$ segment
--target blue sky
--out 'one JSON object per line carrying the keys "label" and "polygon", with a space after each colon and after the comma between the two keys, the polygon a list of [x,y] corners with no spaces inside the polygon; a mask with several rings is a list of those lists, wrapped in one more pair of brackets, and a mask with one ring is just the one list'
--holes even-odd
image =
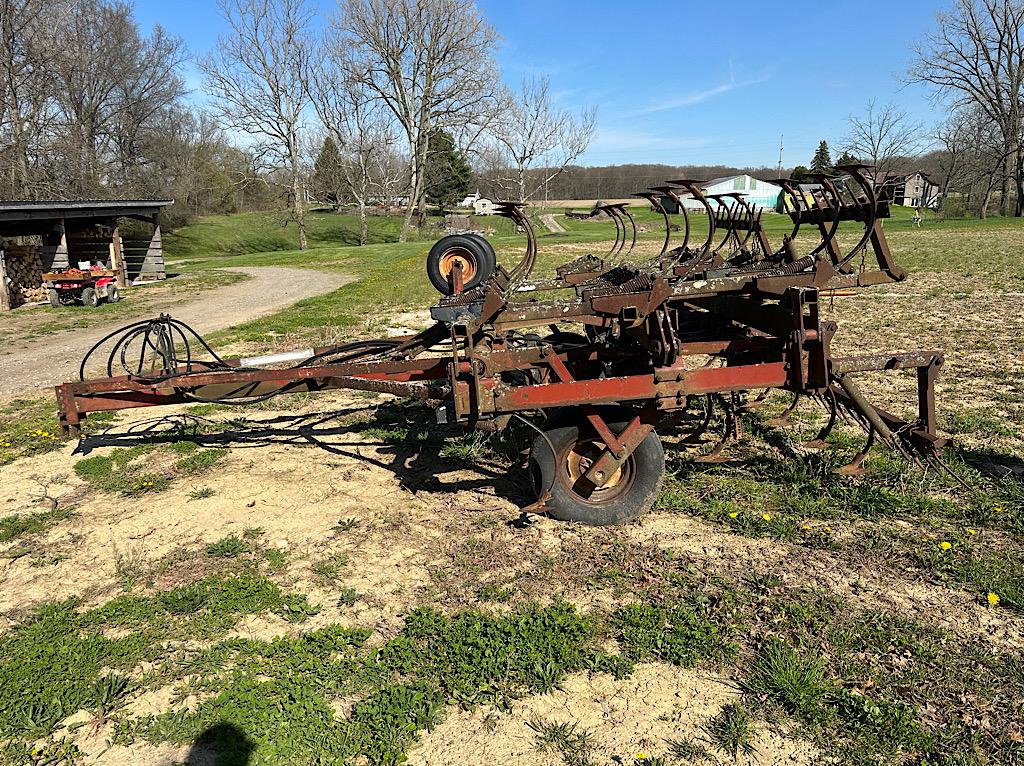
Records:
{"label": "blue sky", "polygon": [[[928,126],[942,117],[922,87],[901,82],[911,58],[910,46],[933,26],[935,12],[947,8],[951,1],[793,0],[778,2],[668,0],[638,3],[609,0],[479,0],[481,10],[503,39],[498,59],[505,80],[514,85],[525,75],[547,75],[559,104],[570,108],[596,104],[598,135],[582,162],[595,165],[632,162],[685,164],[776,165],[780,134],[784,134],[784,164],[807,164],[821,138],[838,148],[850,113],[860,110],[870,98],[895,101]],[[183,39],[194,54],[209,50],[224,27],[213,1],[137,0],[136,16],[145,29],[157,22]],[[324,18],[337,6],[330,0],[318,0]],[[192,71],[188,84],[198,89],[199,79]]]}

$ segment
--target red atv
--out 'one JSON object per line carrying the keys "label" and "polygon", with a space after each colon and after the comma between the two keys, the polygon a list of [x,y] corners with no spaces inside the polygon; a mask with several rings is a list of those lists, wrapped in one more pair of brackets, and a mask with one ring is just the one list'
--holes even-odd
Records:
{"label": "red atv", "polygon": [[44,279],[48,291],[49,301],[52,306],[58,307],[79,302],[84,306],[97,307],[102,299],[112,304],[119,301],[120,297],[113,271],[95,267],[88,270],[70,269],[45,274]]}

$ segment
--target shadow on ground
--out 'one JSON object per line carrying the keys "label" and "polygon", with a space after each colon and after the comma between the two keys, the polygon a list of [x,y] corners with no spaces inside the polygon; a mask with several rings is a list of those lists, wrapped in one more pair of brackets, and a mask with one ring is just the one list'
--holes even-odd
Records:
{"label": "shadow on ground", "polygon": [[251,754],[255,747],[253,742],[242,730],[232,724],[221,723],[212,726],[203,731],[192,745],[184,761],[185,766],[248,766]]}
{"label": "shadow on ground", "polygon": [[[535,501],[524,467],[517,459],[510,465],[495,456],[472,460],[444,455],[445,437],[465,435],[464,428],[438,426],[427,422],[428,411],[393,404],[375,405],[365,407],[342,408],[333,411],[301,414],[280,414],[261,418],[248,416],[216,421],[189,414],[163,416],[138,422],[123,430],[111,429],[84,437],[76,449],[76,453],[87,454],[99,447],[129,447],[190,441],[202,447],[241,449],[276,445],[313,446],[327,453],[371,464],[394,473],[403,489],[410,491],[452,492],[493,488],[496,495],[522,507]],[[380,438],[379,433],[397,433],[410,432],[412,439]],[[355,443],[351,438],[352,434],[360,437]]]}

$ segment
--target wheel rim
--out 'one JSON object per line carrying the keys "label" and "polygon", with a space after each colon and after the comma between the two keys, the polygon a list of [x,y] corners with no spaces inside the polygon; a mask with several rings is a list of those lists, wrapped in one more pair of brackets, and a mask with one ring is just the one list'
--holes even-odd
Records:
{"label": "wheel rim", "polygon": [[474,278],[478,270],[477,256],[467,249],[460,247],[453,247],[443,252],[438,265],[440,274],[446,281],[457,263],[461,263],[463,282],[468,283]]}
{"label": "wheel rim", "polygon": [[627,493],[633,485],[636,473],[634,459],[632,453],[601,487],[593,488],[584,477],[586,473],[603,452],[605,448],[604,444],[593,439],[586,439],[576,442],[567,449],[559,461],[559,479],[565,486],[569,490],[583,502],[594,505],[603,505]]}

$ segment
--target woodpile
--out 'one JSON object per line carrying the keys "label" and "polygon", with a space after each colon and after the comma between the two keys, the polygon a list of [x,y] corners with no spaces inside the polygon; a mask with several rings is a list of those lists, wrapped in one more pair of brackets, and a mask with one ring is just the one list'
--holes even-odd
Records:
{"label": "woodpile", "polygon": [[4,245],[3,249],[7,280],[7,287],[12,308],[28,303],[43,301],[47,300],[47,289],[44,285],[42,277],[43,271],[42,263],[36,247],[32,245]]}

